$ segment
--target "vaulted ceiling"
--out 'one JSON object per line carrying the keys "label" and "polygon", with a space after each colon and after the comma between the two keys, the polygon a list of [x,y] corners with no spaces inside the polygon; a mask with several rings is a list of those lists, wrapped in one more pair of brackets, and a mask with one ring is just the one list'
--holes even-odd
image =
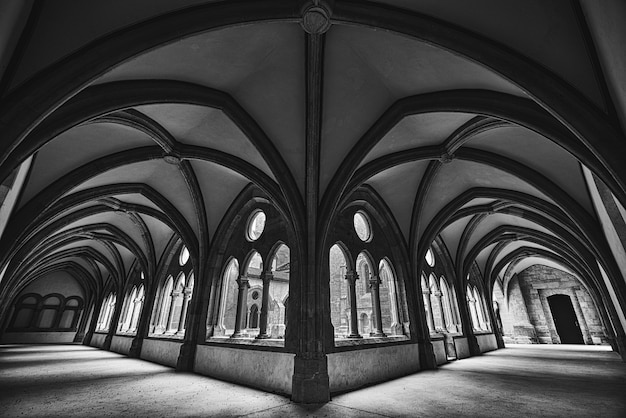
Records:
{"label": "vaulted ceiling", "polygon": [[[554,266],[579,276],[598,275],[596,258],[607,271],[619,271],[607,246],[589,187],[592,171],[621,201],[626,189],[626,166],[619,166],[626,144],[623,131],[626,121],[626,58],[619,47],[626,41],[626,6],[621,1],[402,1],[355,2],[237,1],[140,1],[86,2],[65,0],[5,3],[0,48],[4,72],[1,85],[2,178],[23,164],[28,173],[13,204],[13,214],[0,240],[7,276],[37,278],[49,270],[70,268],[97,290],[109,276],[122,280],[133,265],[153,273],[173,236],[180,236],[195,254],[205,254],[230,205],[249,183],[257,184],[295,224],[306,224],[305,209],[317,200],[322,224],[359,186],[368,185],[384,200],[403,235],[405,247],[417,258],[439,235],[461,275],[475,262],[492,281],[535,264]],[[319,6],[321,23],[328,13],[331,25],[325,33],[302,23],[303,9]]]}

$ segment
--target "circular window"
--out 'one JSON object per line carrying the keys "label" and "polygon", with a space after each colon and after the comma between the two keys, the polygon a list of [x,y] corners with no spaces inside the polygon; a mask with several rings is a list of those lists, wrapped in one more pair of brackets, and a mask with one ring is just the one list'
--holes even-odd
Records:
{"label": "circular window", "polygon": [[354,226],[355,231],[360,240],[366,242],[370,240],[372,236],[372,234],[369,220],[363,212],[360,211],[355,213],[353,218]]}
{"label": "circular window", "polygon": [[427,263],[430,267],[434,267],[435,263],[435,260],[434,255],[432,251],[433,250],[429,248],[426,254],[425,259]]}
{"label": "circular window", "polygon": [[252,298],[253,300],[257,300],[259,297],[259,293],[255,291],[254,293],[253,291]]}
{"label": "circular window", "polygon": [[265,213],[261,210],[256,210],[251,216],[248,225],[247,231],[248,239],[252,241],[256,241],[260,237],[264,230],[266,219]]}
{"label": "circular window", "polygon": [[179,262],[180,266],[184,266],[188,261],[190,256],[188,249],[185,247],[183,247],[179,257]]}

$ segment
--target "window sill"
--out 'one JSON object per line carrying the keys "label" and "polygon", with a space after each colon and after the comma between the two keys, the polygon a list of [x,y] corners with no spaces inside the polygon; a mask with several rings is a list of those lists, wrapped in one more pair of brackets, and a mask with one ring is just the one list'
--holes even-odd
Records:
{"label": "window sill", "polygon": [[116,336],[127,337],[136,337],[136,333],[135,332],[129,333],[131,332],[118,332],[114,335]]}
{"label": "window sill", "polygon": [[273,347],[277,347],[284,348],[284,339],[267,339],[245,338],[238,338],[224,337],[214,336],[207,339],[206,342],[219,344],[241,346]]}
{"label": "window sill", "polygon": [[148,338],[157,339],[172,340],[177,341],[181,341],[183,340],[185,335],[184,333],[178,334],[170,334],[164,333],[166,334],[148,334]]}
{"label": "window sill", "polygon": [[410,341],[409,337],[405,335],[396,335],[398,336],[376,337],[364,337],[360,339],[355,339],[345,338],[335,339],[335,347],[349,347],[373,345],[402,342]]}

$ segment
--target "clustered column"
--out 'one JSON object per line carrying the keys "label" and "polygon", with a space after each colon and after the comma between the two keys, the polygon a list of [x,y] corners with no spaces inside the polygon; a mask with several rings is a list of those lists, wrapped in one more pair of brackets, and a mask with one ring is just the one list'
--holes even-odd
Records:
{"label": "clustered column", "polygon": [[232,337],[244,337],[242,330],[242,323],[246,316],[247,312],[247,301],[249,285],[249,278],[240,275],[237,279],[238,289],[238,300],[235,323],[235,328]]}
{"label": "clustered column", "polygon": [[430,296],[431,292],[429,288],[423,288],[422,290],[424,298],[424,301],[427,307],[428,311],[428,315],[427,320],[429,327],[430,330],[433,331],[435,330],[434,321],[434,317],[432,308],[432,304]]}
{"label": "clustered column", "polygon": [[167,318],[165,332],[169,331],[171,327],[173,319],[173,315],[177,299],[181,296],[181,292],[174,290],[171,295],[171,302],[169,308],[168,316]]}
{"label": "clustered column", "polygon": [[443,295],[441,291],[437,291],[436,290],[435,295],[437,298],[440,311],[441,318],[441,322],[443,330],[447,330],[447,326],[444,307],[442,301],[442,297]]}
{"label": "clustered column", "polygon": [[260,321],[259,328],[260,326],[259,334],[256,338],[260,339],[264,339],[272,337],[267,332],[268,319],[269,303],[269,293],[271,280],[273,279],[273,274],[270,272],[263,272],[260,277],[263,283],[262,304],[260,317]]}
{"label": "clustered column", "polygon": [[383,331],[382,318],[382,314],[380,300],[380,278],[376,275],[372,275],[369,280],[369,283],[371,291],[372,306],[374,311],[375,319],[374,324],[375,328],[374,332],[370,333],[370,336],[377,337],[384,337],[386,336]]}
{"label": "clustered column", "polygon": [[192,290],[186,287],[183,293],[183,302],[181,310],[181,314],[180,319],[178,325],[177,332],[182,332],[185,328],[185,320],[189,304],[189,301],[191,297]]}
{"label": "clustered column", "polygon": [[347,338],[362,338],[358,331],[358,316],[356,298],[356,280],[358,280],[358,274],[353,271],[347,271],[345,278],[348,283],[349,296],[350,302],[350,333]]}

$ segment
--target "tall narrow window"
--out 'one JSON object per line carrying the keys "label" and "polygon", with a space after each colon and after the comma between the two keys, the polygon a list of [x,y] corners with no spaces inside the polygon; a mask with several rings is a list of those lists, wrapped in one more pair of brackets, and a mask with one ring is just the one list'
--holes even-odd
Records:
{"label": "tall narrow window", "polygon": [[347,267],[347,261],[343,252],[338,245],[333,245],[330,249],[329,255],[331,310],[331,320],[336,338],[346,338],[350,332],[350,309],[348,289],[348,284],[346,279]]}
{"label": "tall narrow window", "polygon": [[267,321],[266,332],[272,338],[284,338],[286,328],[287,308],[286,302],[289,295],[290,267],[290,248],[282,243],[277,249],[272,259],[271,266],[271,277],[266,277],[264,284],[269,286],[267,298]]}
{"label": "tall narrow window", "polygon": [[214,332],[214,335],[225,335],[229,336],[233,334],[235,329],[235,323],[237,311],[238,285],[237,280],[239,276],[239,265],[236,259],[231,259],[227,265],[223,274],[222,297],[220,307],[219,320],[217,328]]}
{"label": "tall narrow window", "polygon": [[402,325],[398,309],[397,296],[397,289],[395,276],[391,264],[386,260],[381,260],[379,268],[380,282],[380,299],[383,328],[386,335],[395,335],[402,334]]}

